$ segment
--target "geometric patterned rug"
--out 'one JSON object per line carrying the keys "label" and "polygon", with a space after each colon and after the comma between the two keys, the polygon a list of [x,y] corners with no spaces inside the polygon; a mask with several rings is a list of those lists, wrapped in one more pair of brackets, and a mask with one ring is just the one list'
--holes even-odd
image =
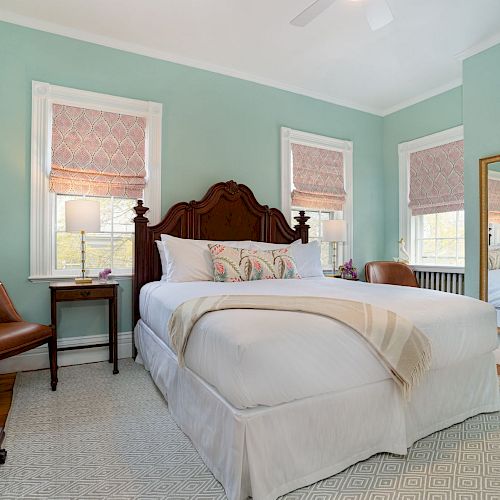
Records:
{"label": "geometric patterned rug", "polygon": [[[49,376],[47,371],[18,373],[13,401],[8,422],[5,446],[8,450],[7,464],[0,466],[0,499],[30,498],[37,499],[167,499],[172,500],[225,499],[224,491],[201,460],[188,439],[170,417],[167,404],[143,367],[129,359],[120,361],[120,374],[113,377],[111,366],[107,362],[60,368],[58,390],[54,393],[49,390]],[[500,500],[500,413],[477,416],[420,440],[402,457],[389,454],[379,454],[359,463],[332,477],[286,495],[286,500]]]}

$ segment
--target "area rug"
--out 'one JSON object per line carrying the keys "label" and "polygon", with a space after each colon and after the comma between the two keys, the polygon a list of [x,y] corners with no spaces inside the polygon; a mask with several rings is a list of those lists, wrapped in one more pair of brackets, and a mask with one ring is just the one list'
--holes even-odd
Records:
{"label": "area rug", "polygon": [[[8,450],[7,464],[0,466],[0,498],[91,499],[167,499],[171,500],[226,499],[224,491],[204,464],[186,436],[178,428],[169,413],[167,404],[144,369],[130,360],[120,360],[120,374],[113,376],[108,362],[60,368],[58,392],[49,391],[49,376],[47,370],[19,374],[16,381],[14,398],[8,422],[5,446]],[[332,477],[286,495],[286,500],[390,500],[500,500],[500,413],[481,415],[427,437],[416,443],[405,457],[381,453]]]}

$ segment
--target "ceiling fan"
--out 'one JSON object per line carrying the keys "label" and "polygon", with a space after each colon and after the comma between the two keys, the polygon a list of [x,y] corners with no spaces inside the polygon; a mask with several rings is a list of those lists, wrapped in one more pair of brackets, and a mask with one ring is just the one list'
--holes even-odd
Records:
{"label": "ceiling fan", "polygon": [[[393,21],[393,16],[389,6],[386,0],[365,0],[365,15],[370,26],[373,31],[377,30],[383,27]],[[337,0],[316,0],[293,19],[289,23],[298,27],[303,27],[311,22],[333,4]],[[358,0],[350,0],[354,1]]]}

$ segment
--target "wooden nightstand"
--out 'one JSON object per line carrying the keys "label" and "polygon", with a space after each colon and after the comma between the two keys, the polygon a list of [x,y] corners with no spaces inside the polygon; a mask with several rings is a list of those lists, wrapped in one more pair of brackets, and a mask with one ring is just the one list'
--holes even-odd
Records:
{"label": "wooden nightstand", "polygon": [[330,278],[343,279],[349,281],[360,281],[360,279],[358,278],[353,279],[351,278],[343,278],[339,275],[328,274],[324,274],[325,277]]}
{"label": "wooden nightstand", "polygon": [[119,284],[115,281],[108,281],[104,283],[97,281],[87,284],[77,284],[73,282],[53,282],[49,285],[51,292],[51,321],[57,336],[57,302],[89,300],[109,300],[109,342],[105,343],[61,348],[57,351],[109,346],[109,362],[113,364],[113,374],[119,373],[118,366],[117,314],[117,291]]}

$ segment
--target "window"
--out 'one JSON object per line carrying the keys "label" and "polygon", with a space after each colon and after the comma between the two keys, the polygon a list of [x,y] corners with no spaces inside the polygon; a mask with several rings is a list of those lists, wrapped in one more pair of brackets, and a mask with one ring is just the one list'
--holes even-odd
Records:
{"label": "window", "polygon": [[464,210],[412,216],[412,230],[415,234],[414,238],[415,244],[415,257],[414,261],[416,264],[444,266],[455,266],[464,267],[464,254],[465,250],[464,229]]}
{"label": "window", "polygon": [[[300,210],[304,210],[309,218],[309,239],[322,241],[322,221],[332,219],[346,219],[348,228],[348,241],[339,244],[337,255],[337,266],[352,256],[352,142],[315,135],[282,127],[282,211],[290,220],[291,226],[295,224],[293,217],[297,216]],[[321,242],[321,259],[324,270],[332,268],[332,245],[327,242]]]}
{"label": "window", "polygon": [[400,171],[400,234],[405,240],[411,264],[419,266],[464,267],[465,263],[463,166],[463,127],[459,127],[399,145]]}
{"label": "window", "polygon": [[[86,261],[88,269],[95,270],[110,268],[119,273],[125,273],[132,268],[133,244],[134,225],[132,220],[134,216],[133,208],[137,201],[131,198],[109,197],[92,197],[100,202],[101,232],[86,235]],[[55,272],[69,271],[73,275],[81,270],[80,249],[80,235],[76,233],[69,233],[65,231],[65,202],[77,198],[76,196],[56,194]]]}
{"label": "window", "polygon": [[82,197],[90,197],[100,203],[101,232],[86,235],[87,267],[91,275],[105,267],[112,267],[114,275],[129,275],[132,271],[133,226],[134,208],[139,197],[151,208],[148,216],[152,222],[158,222],[160,206],[161,104],[139,101],[33,82],[32,150],[31,279],[42,279],[77,275],[80,268],[80,234],[65,232],[65,202]]}

